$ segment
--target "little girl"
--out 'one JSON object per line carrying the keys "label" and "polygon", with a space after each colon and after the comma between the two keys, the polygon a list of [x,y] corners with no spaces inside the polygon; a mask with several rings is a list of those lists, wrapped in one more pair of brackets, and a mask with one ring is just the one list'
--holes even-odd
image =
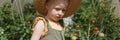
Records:
{"label": "little girl", "polygon": [[64,18],[70,16],[76,11],[78,10],[80,6],[81,0],[34,0],[34,5],[37,12],[44,16],[45,17],[36,17],[35,21],[33,25],[33,31],[32,35],[31,40],[65,40],[64,36],[64,32],[66,27],[65,28],[64,23],[62,18]]}

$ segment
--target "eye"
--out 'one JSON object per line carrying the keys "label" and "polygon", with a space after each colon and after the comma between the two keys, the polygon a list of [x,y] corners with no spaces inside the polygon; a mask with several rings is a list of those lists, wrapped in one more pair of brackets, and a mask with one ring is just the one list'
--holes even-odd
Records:
{"label": "eye", "polygon": [[65,9],[61,10],[63,11],[64,14],[66,10]]}
{"label": "eye", "polygon": [[54,8],[58,11],[61,9],[58,8]]}
{"label": "eye", "polygon": [[64,9],[61,11],[66,11]]}

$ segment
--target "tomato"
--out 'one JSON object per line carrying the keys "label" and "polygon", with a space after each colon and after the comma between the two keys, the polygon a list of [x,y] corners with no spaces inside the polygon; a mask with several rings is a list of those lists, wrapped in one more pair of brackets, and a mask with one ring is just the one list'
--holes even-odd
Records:
{"label": "tomato", "polygon": [[100,37],[104,37],[106,35],[103,33],[99,33],[98,36]]}
{"label": "tomato", "polygon": [[78,37],[80,35],[78,33],[74,33],[74,36]]}
{"label": "tomato", "polygon": [[94,27],[94,33],[95,33],[99,30],[98,27]]}
{"label": "tomato", "polygon": [[90,21],[93,23],[91,24],[95,24],[95,21],[94,20]]}
{"label": "tomato", "polygon": [[94,31],[98,31],[98,27],[96,27],[95,26]]}

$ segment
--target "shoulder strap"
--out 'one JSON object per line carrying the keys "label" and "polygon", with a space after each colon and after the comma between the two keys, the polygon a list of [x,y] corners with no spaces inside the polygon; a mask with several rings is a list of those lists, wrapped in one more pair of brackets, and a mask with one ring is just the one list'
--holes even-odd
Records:
{"label": "shoulder strap", "polygon": [[33,24],[32,29],[33,31],[35,27],[35,25],[39,22],[37,21],[42,20],[44,23],[44,29],[41,35],[41,38],[45,36],[46,35],[48,31],[46,19],[42,17],[36,17],[36,18]]}

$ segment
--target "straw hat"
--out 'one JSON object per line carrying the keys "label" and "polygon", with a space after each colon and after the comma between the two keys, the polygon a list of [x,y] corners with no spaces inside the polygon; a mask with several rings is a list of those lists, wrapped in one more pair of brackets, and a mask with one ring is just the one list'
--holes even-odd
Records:
{"label": "straw hat", "polygon": [[[69,0],[69,4],[65,13],[64,18],[70,16],[76,11],[78,10],[80,6],[81,0]],[[34,6],[37,11],[44,16],[48,14],[46,13],[47,11],[45,5],[46,4],[46,0],[34,0]]]}

